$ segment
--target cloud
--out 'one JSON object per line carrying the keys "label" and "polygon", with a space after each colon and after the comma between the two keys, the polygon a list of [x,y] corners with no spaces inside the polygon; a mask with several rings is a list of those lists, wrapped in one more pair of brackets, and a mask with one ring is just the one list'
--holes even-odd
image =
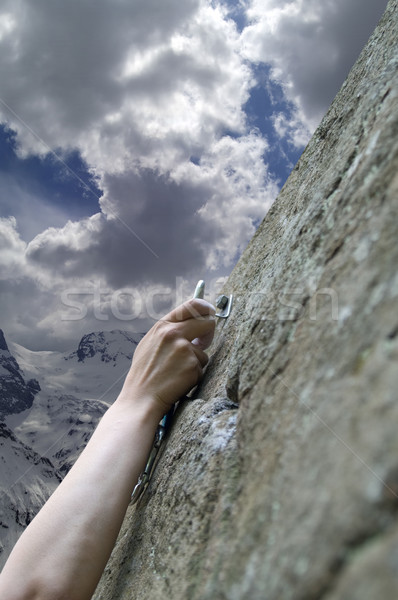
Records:
{"label": "cloud", "polygon": [[69,219],[67,210],[55,205],[45,198],[43,194],[39,194],[35,191],[21,185],[17,177],[11,177],[4,173],[0,173],[1,207],[1,211],[4,216],[12,216],[15,220],[15,225],[18,224],[18,230],[21,234],[22,238],[27,241],[32,239],[46,227],[55,226],[59,227],[65,224]]}
{"label": "cloud", "polygon": [[297,148],[303,148],[308,141],[311,131],[309,124],[306,123],[306,120],[301,111],[297,107],[287,114],[282,112],[276,112],[272,115],[271,120],[275,130],[280,139],[286,139],[288,143]]}
{"label": "cloud", "polygon": [[1,322],[0,327],[5,331],[6,339],[10,332],[11,339],[21,337],[27,345],[41,344],[40,334],[44,332],[44,337],[47,341],[49,333],[46,328],[41,332],[38,324],[42,318],[45,318],[51,308],[50,296],[54,293],[44,286],[34,272],[32,273],[26,260],[26,243],[21,239],[17,230],[15,217],[9,218],[0,218],[0,284],[1,306]]}
{"label": "cloud", "polygon": [[11,277],[19,276],[23,273],[25,261],[24,260],[24,254],[26,247],[26,243],[22,240],[21,240],[16,228],[16,220],[13,216],[8,218],[0,218],[0,278],[5,279]]}
{"label": "cloud", "polygon": [[[302,1],[249,0],[239,4],[246,11],[247,23],[238,29],[226,6],[209,0],[101,0],[35,0],[3,0],[0,17],[0,66],[1,78],[0,117],[16,134],[18,156],[44,156],[53,151],[63,162],[74,151],[82,158],[103,194],[86,186],[86,192],[99,200],[99,213],[78,220],[64,203],[61,209],[12,182],[0,179],[4,214],[17,217],[1,222],[6,251],[2,282],[4,315],[17,341],[36,347],[61,347],[76,334],[96,329],[125,326],[112,314],[112,301],[121,289],[127,292],[117,299],[124,311],[137,314],[138,328],[150,322],[148,305],[132,310],[134,294],[156,300],[155,305],[166,308],[178,297],[176,280],[188,295],[196,279],[206,277],[215,283],[228,273],[278,193],[278,187],[263,159],[273,150],[262,132],[250,127],[244,109],[256,80],[251,63],[272,64],[272,76],[280,81],[291,110],[283,113],[278,102],[273,104],[274,114],[270,116],[276,135],[296,146],[304,145],[374,25],[380,2],[368,0]],[[84,296],[85,318],[65,321],[65,297],[71,290]],[[18,232],[31,241],[26,246]]]}
{"label": "cloud", "polygon": [[244,55],[251,61],[270,63],[273,67],[273,77],[283,85],[286,95],[295,104],[297,111],[297,115],[310,132],[318,124],[340,87],[382,14],[387,3],[379,0],[326,0],[322,2],[315,0],[248,0],[246,16],[249,24],[242,33],[242,43]]}
{"label": "cloud", "polygon": [[[183,3],[176,0],[152,1],[86,2],[54,0],[50,5],[42,0],[33,5],[26,0],[20,1],[9,5],[9,19],[14,25],[1,40],[0,64],[6,85],[2,88],[2,100],[52,148],[79,148],[84,158],[99,173],[119,170],[136,163],[145,167],[156,167],[164,172],[173,167],[176,159],[187,158],[193,150],[202,151],[224,127],[236,131],[244,131],[242,104],[247,97],[251,72],[239,57],[239,36],[232,21],[225,20],[223,11],[204,2],[189,0]],[[28,152],[45,153],[49,150],[14,115],[4,110],[4,116],[10,119],[17,130],[21,155]]]}
{"label": "cloud", "polygon": [[[258,178],[250,181],[252,172],[267,171],[261,165],[249,165],[234,186],[225,173],[240,167],[225,164],[225,155],[216,166],[219,141],[228,133],[240,139],[234,143],[229,135],[225,145],[239,147],[242,155],[252,156],[253,141],[247,128],[243,108],[253,81],[250,69],[240,55],[240,38],[234,22],[226,18],[225,10],[208,2],[193,0],[181,3],[176,0],[154,1],[85,2],[38,2],[34,6],[26,0],[6,4],[9,28],[0,41],[0,63],[5,84],[2,92],[3,114],[17,133],[19,155],[47,153],[53,147],[62,158],[71,148],[77,148],[95,175],[103,192],[100,202],[105,219],[95,233],[86,231],[91,243],[84,253],[84,264],[77,265],[79,250],[66,247],[66,238],[72,231],[71,225],[55,234],[53,228],[39,237],[30,248],[29,255],[48,264],[64,257],[69,268],[86,273],[93,264],[97,272],[104,262],[103,246],[116,247],[108,255],[118,257],[118,247],[125,243],[125,255],[134,254],[136,262],[149,270],[149,279],[170,272],[171,266],[164,270],[163,261],[175,262],[175,270],[201,269],[207,262],[204,256],[213,242],[231,236],[225,218],[216,225],[210,210],[198,212],[214,200],[214,214],[219,212],[225,193],[222,186],[227,183],[230,215],[248,202],[241,194],[243,188],[250,189],[250,205],[256,199],[255,220],[262,219],[270,203],[270,193],[261,199],[267,183]],[[245,246],[253,230],[251,219],[246,215],[246,222],[237,241],[239,247]],[[80,235],[89,221],[83,221],[81,227],[74,226],[74,235]],[[112,279],[119,280],[118,269],[108,269]],[[165,258],[156,262],[147,247]],[[138,270],[133,267],[129,274],[140,278]],[[221,171],[225,175],[218,179],[213,174]],[[117,236],[117,243],[111,244],[111,235]],[[185,241],[185,257],[179,252]],[[258,151],[253,160],[262,162]],[[137,243],[139,237],[144,242],[141,249]],[[258,147],[264,146],[265,141],[257,140]],[[56,237],[61,245],[55,250]]]}
{"label": "cloud", "polygon": [[237,139],[225,136],[196,164],[189,162],[182,165],[172,175],[162,175],[150,169],[103,175],[105,212],[77,222],[69,222],[63,229],[50,228],[37,236],[27,247],[27,257],[30,262],[64,278],[76,278],[99,277],[115,288],[131,284],[142,285],[146,282],[167,284],[178,276],[198,279],[197,273],[215,270],[221,266],[230,267],[243,245],[255,231],[255,224],[261,220],[277,194],[277,187],[267,176],[266,166],[261,159],[266,147],[264,139],[254,133]]}
{"label": "cloud", "polygon": [[[214,232],[211,227],[205,226],[197,211],[203,204],[203,191],[197,186],[179,184],[144,169],[139,175],[129,172],[117,175],[106,175],[107,194],[114,194],[118,202],[108,218],[101,214],[76,222],[70,222],[62,229],[51,228],[36,237],[27,248],[27,260],[64,278],[83,278],[94,277],[101,278],[113,287],[121,287],[130,283],[141,284],[146,281],[165,283],[178,274],[186,274],[205,265],[204,248],[214,240]],[[135,231],[140,231],[139,237],[135,236]]]}

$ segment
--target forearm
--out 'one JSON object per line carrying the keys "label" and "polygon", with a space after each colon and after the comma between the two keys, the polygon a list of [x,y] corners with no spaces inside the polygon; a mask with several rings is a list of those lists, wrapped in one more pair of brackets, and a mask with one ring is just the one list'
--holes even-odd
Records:
{"label": "forearm", "polygon": [[15,590],[15,598],[47,598],[90,599],[113,547],[129,502],[131,491],[144,465],[152,443],[159,416],[150,411],[143,402],[128,407],[120,398],[106,413],[83,453],[62,483],[24,533],[12,553],[0,579],[0,595],[12,599],[11,590]]}
{"label": "forearm", "polygon": [[190,300],[168,314],[151,329],[137,347],[130,370],[120,395],[113,406],[107,411],[83,453],[64,480],[23,534],[14,549],[0,577],[0,597],[10,600],[90,600],[116,540],[133,488],[148,456],[159,420],[179,398],[195,386],[201,377],[208,358],[203,350],[210,344],[214,331],[214,308],[203,300]]}

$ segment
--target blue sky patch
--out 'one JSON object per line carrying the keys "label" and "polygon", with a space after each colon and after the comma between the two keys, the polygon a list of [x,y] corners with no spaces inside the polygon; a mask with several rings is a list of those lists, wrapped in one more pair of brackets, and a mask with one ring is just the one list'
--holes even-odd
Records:
{"label": "blue sky patch", "polygon": [[281,86],[272,80],[270,76],[271,66],[261,63],[252,67],[257,83],[251,90],[249,99],[244,106],[248,121],[250,127],[258,129],[266,138],[269,144],[269,148],[263,158],[268,165],[270,174],[279,182],[280,186],[284,184],[298,160],[304,148],[295,148],[286,138],[282,138],[277,134],[271,118],[276,114],[283,113],[289,121],[295,108],[286,99]]}
{"label": "blue sky patch", "polygon": [[0,124],[0,176],[3,186],[0,201],[2,217],[14,216],[20,212],[18,204],[22,198],[27,196],[34,198],[44,206],[58,210],[59,220],[53,224],[60,227],[67,219],[76,220],[99,212],[99,199],[102,192],[98,187],[95,179],[88,170],[87,166],[77,151],[62,155],[62,163],[54,154],[48,154],[44,157],[32,156],[20,159],[16,153],[16,133]]}

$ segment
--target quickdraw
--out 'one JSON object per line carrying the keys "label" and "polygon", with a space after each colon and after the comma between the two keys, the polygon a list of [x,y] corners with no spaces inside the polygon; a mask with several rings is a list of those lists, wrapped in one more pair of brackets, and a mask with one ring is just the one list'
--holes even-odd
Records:
{"label": "quickdraw", "polygon": [[[153,445],[143,472],[141,473],[132,493],[131,498],[132,504],[136,504],[143,495],[148,485],[155,467],[156,460],[159,450],[167,435],[172,423],[175,410],[174,405],[161,420],[157,428]],[[226,318],[229,316],[232,304],[232,295],[228,296],[222,295],[216,300],[216,305],[221,311],[215,315],[220,318]],[[196,286],[193,298],[204,298],[205,282],[201,279]]]}
{"label": "quickdraw", "polygon": [[160,447],[165,438],[168,431],[171,425],[174,413],[174,405],[171,410],[162,418],[157,428],[153,445],[147,462],[143,472],[141,474],[131,496],[131,501],[134,505],[144,493],[149,483]]}

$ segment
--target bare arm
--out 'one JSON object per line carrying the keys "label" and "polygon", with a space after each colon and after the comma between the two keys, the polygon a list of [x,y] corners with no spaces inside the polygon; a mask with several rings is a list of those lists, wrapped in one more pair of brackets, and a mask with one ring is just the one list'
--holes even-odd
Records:
{"label": "bare arm", "polygon": [[[155,325],[137,347],[131,367],[120,396],[105,414],[85,449],[66,477],[22,535],[11,554],[0,576],[0,597],[9,600],[85,600],[91,598],[114,545],[127,508],[132,490],[149,454],[158,422],[176,400],[190,390],[199,380],[207,360],[203,348],[210,343],[214,330],[214,310],[202,300],[191,300],[169,314]],[[197,337],[204,343],[190,343]]]}

